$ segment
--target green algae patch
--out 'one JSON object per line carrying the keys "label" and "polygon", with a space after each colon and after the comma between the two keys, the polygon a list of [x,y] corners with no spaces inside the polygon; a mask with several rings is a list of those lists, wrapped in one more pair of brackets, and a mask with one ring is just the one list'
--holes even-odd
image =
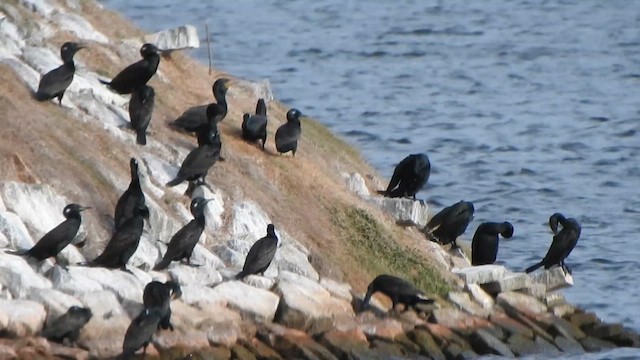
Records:
{"label": "green algae patch", "polygon": [[364,210],[353,206],[341,206],[331,208],[332,220],[339,230],[338,235],[347,247],[350,255],[364,271],[375,276],[383,273],[396,275],[409,280],[428,295],[436,295],[444,297],[450,289],[449,285],[434,267],[416,251],[394,241],[392,235],[370,214]]}

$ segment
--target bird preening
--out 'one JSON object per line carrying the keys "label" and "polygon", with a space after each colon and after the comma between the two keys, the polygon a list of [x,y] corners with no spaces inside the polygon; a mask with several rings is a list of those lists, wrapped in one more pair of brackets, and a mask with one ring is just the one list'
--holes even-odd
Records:
{"label": "bird preening", "polygon": [[431,166],[428,156],[425,154],[411,154],[405,158],[398,164],[394,170],[392,177],[386,190],[379,190],[378,193],[387,197],[395,198],[404,197],[410,197],[416,200],[416,193],[420,191],[426,184],[430,176]]}
{"label": "bird preening", "polygon": [[[549,220],[549,224],[552,231],[554,233],[553,240],[547,253],[541,261],[531,266],[525,270],[526,274],[532,272],[541,267],[548,269],[553,266],[559,266],[568,273],[571,273],[571,269],[566,265],[565,261],[576,245],[581,233],[581,225],[573,218],[565,218],[565,216],[559,213],[554,213]],[[558,225],[563,226],[558,232]]]}
{"label": "bird preening", "polygon": [[437,242],[443,245],[452,244],[451,249],[459,248],[455,240],[465,232],[468,225],[473,218],[474,210],[474,206],[471,202],[461,201],[457,203],[445,208],[430,219],[423,230],[430,240]]}

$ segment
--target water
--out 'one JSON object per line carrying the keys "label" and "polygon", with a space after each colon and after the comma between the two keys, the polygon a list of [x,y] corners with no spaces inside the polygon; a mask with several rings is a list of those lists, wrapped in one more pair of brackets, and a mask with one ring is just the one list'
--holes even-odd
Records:
{"label": "water", "polygon": [[[587,0],[565,1],[481,1],[449,0],[440,2],[410,1],[267,0],[258,2],[246,0],[208,2],[161,0],[102,0],[105,5],[123,12],[145,30],[153,31],[188,23],[197,24],[202,35],[207,22],[213,43],[214,66],[248,79],[269,78],[277,98],[322,121],[357,147],[384,176],[390,176],[396,163],[410,153],[427,152],[433,167],[428,186],[419,196],[428,199],[435,211],[462,199],[474,202],[477,214],[466,235],[469,240],[480,222],[509,220],[517,230],[511,241],[502,241],[498,259],[511,268],[522,269],[544,256],[552,237],[546,224],[551,213],[559,211],[578,220],[583,228],[580,242],[567,261],[573,270],[575,285],[564,292],[568,299],[612,322],[620,322],[640,332],[639,246],[635,242],[640,231],[639,100],[640,72],[640,2]],[[192,54],[207,63],[205,46]],[[612,353],[623,359],[625,353]]]}

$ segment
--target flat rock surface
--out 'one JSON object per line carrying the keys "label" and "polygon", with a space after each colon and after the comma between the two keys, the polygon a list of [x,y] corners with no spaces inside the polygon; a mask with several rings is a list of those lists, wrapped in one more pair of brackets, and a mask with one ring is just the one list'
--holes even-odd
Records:
{"label": "flat rock surface", "polygon": [[525,294],[513,292],[507,292],[505,293],[500,293],[497,297],[497,304],[512,309],[514,309],[522,313],[527,313],[540,314],[546,312],[547,308],[538,300],[532,297]]}
{"label": "flat rock surface", "polygon": [[26,300],[0,300],[0,321],[6,318],[8,321],[5,328],[7,333],[11,336],[16,337],[22,337],[38,333],[42,329],[46,316],[46,312],[44,306],[34,301]]}
{"label": "flat rock surface", "polygon": [[483,284],[497,281],[503,278],[505,274],[506,270],[504,266],[498,265],[483,265],[477,266],[468,267],[460,269],[453,269],[452,272],[457,275],[467,283],[472,284]]}

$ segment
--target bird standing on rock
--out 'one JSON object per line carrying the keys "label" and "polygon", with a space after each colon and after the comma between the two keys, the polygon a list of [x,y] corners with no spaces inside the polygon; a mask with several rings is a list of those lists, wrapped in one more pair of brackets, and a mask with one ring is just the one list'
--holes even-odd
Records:
{"label": "bird standing on rock", "polygon": [[404,312],[410,307],[414,307],[418,304],[432,304],[434,300],[428,298],[419,290],[406,280],[395,276],[382,274],[378,276],[368,285],[367,292],[362,302],[361,311],[365,310],[368,306],[372,295],[377,292],[381,292],[390,298],[392,302],[392,309],[395,309],[396,304],[404,304]]}
{"label": "bird standing on rock", "polygon": [[210,129],[206,142],[190,152],[182,163],[181,167],[178,172],[175,178],[166,184],[166,186],[175,186],[186,180],[192,182],[199,184],[205,184],[205,178],[209,170],[216,162],[220,158],[221,142],[219,132],[215,129]]}
{"label": "bird standing on rock", "polygon": [[278,238],[275,232],[275,228],[273,224],[269,224],[267,227],[267,235],[254,243],[246,257],[242,271],[236,275],[235,279],[242,279],[247,276],[254,274],[261,274],[263,275],[271,263],[276,253],[278,242]]}
{"label": "bird standing on rock", "polygon": [[129,359],[134,356],[135,352],[143,346],[143,353],[142,358],[146,357],[146,351],[149,344],[163,316],[162,310],[157,307],[149,309],[145,308],[135,319],[133,319],[126,331],[123,342],[123,351],[119,358],[122,359]]}
{"label": "bird standing on rock", "polygon": [[65,42],[60,49],[60,53],[63,63],[63,65],[46,73],[41,79],[38,86],[38,89],[34,95],[35,99],[39,101],[46,101],[57,97],[60,107],[64,93],[72,82],[75,72],[75,66],[73,58],[76,52],[86,47],[85,45],[73,42]]}
{"label": "bird standing on rock", "polygon": [[187,110],[173,122],[173,126],[181,130],[192,132],[202,131],[204,126],[205,133],[210,123],[216,124],[225,118],[228,110],[226,98],[227,91],[232,86],[232,81],[226,78],[220,78],[215,81],[212,87],[213,96],[216,102],[211,104],[192,107]]}
{"label": "bird standing on rock", "polygon": [[71,243],[77,234],[81,223],[81,212],[91,208],[75,204],[70,204],[64,207],[63,214],[67,219],[44,235],[31,249],[24,251],[10,252],[19,255],[29,256],[41,261],[51,257],[56,257],[65,247]]}
{"label": "bird standing on rock", "polygon": [[[581,227],[577,220],[570,218],[565,218],[561,213],[556,213],[551,216],[549,223],[554,235],[552,243],[545,257],[538,263],[526,269],[525,272],[530,273],[543,266],[546,270],[555,265],[560,266],[569,273],[571,273],[570,268],[565,264],[565,260],[576,245],[581,233]],[[562,225],[562,229],[558,231],[558,223]]]}
{"label": "bird standing on rock", "polygon": [[508,222],[499,223],[493,222],[485,222],[478,227],[474,235],[472,242],[472,266],[492,264],[496,261],[498,250],[499,240],[498,236],[499,234],[506,238],[511,238],[514,231],[512,224]]}
{"label": "bird standing on rock", "polygon": [[266,112],[266,106],[263,98],[258,100],[256,107],[256,115],[245,114],[243,115],[242,130],[242,137],[247,141],[254,142],[258,140],[262,140],[262,149],[264,150],[267,137],[267,124],[268,120]]}
{"label": "bird standing on rock", "polygon": [[287,122],[279,127],[276,132],[275,137],[276,148],[279,153],[283,154],[291,151],[294,157],[297,149],[298,140],[301,134],[301,124],[299,119],[302,115],[298,109],[291,109],[286,113]]}
{"label": "bird standing on rock", "polygon": [[422,189],[429,179],[431,167],[429,159],[426,154],[411,154],[402,160],[396,167],[386,190],[378,191],[378,193],[390,198],[405,197],[413,197],[414,201],[416,198],[416,193]]}
{"label": "bird standing on rock", "polygon": [[121,196],[116,204],[114,218],[114,224],[116,229],[129,219],[134,216],[134,209],[145,205],[145,196],[141,189],[140,181],[138,171],[139,166],[137,160],[134,158],[130,158],[130,166],[131,180],[128,188]]}
{"label": "bird standing on rock", "polygon": [[474,211],[474,207],[471,202],[462,201],[445,208],[431,218],[423,230],[432,241],[438,242],[443,245],[451,243],[452,245],[451,249],[459,248],[456,242],[457,237],[464,233],[468,225],[473,218]]}
{"label": "bird standing on rock", "polygon": [[128,66],[115,76],[110,82],[102,80],[99,81],[106,85],[112,90],[120,94],[129,94],[145,85],[156,72],[160,61],[160,50],[155,45],[147,43],[142,46],[140,50],[140,54],[143,59]]}
{"label": "bird standing on rock", "polygon": [[161,310],[163,316],[158,325],[158,329],[168,329],[174,332],[174,328],[171,322],[171,313],[170,304],[171,300],[179,298],[182,294],[181,289],[178,283],[174,281],[168,281],[164,283],[157,281],[152,281],[146,285],[143,294],[143,304],[145,309],[157,308]]}
{"label": "bird standing on rock", "polygon": [[131,126],[136,133],[136,142],[141,145],[146,145],[146,131],[150,123],[155,102],[155,92],[152,86],[144,85],[143,86],[133,91],[129,104],[129,111]]}
{"label": "bird standing on rock", "polygon": [[76,306],[71,306],[66,313],[46,324],[40,335],[45,338],[51,341],[62,343],[66,337],[73,346],[78,339],[81,328],[92,318],[92,311],[88,308]]}
{"label": "bird standing on rock", "polygon": [[190,259],[194,248],[198,242],[201,235],[205,227],[205,218],[204,211],[207,203],[213,199],[206,199],[202,197],[195,197],[192,201],[190,207],[191,213],[195,218],[179,230],[170,240],[163,258],[154,268],[155,271],[166,269],[172,261],[177,261],[187,258],[187,264],[191,265]]}

